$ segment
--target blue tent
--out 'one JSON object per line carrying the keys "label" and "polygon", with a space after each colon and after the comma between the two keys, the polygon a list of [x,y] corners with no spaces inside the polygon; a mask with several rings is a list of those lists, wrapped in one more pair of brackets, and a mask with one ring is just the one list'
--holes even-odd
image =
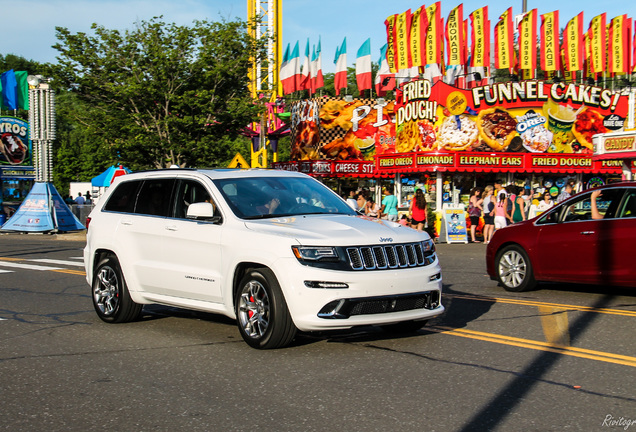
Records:
{"label": "blue tent", "polygon": [[36,182],[23,202],[14,215],[2,226],[1,231],[33,232],[66,231],[76,231],[85,229],[81,222],[75,217],[58,192],[52,183]]}
{"label": "blue tent", "polygon": [[93,178],[91,182],[92,187],[109,187],[111,184],[114,178],[119,177],[117,176],[128,174],[132,172],[131,170],[120,165],[118,166],[111,166],[105,171],[101,174]]}

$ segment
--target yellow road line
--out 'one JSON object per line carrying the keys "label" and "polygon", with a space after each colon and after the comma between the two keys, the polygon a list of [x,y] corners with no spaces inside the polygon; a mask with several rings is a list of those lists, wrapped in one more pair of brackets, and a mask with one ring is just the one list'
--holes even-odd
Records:
{"label": "yellow road line", "polygon": [[81,275],[85,276],[85,271],[78,270],[62,269],[51,270],[57,272],[70,274],[77,275]]}
{"label": "yellow road line", "polygon": [[599,351],[585,349],[558,345],[544,342],[501,335],[476,331],[465,329],[461,329],[444,326],[427,326],[425,329],[444,334],[479,340],[519,347],[555,353],[570,356],[634,367],[636,367],[636,357],[627,356]]}
{"label": "yellow road line", "polygon": [[514,299],[487,297],[473,295],[443,294],[443,296],[453,298],[460,298],[470,300],[483,301],[495,303],[516,304],[521,305],[543,307],[550,306],[569,311],[576,311],[591,312],[636,317],[636,311],[602,308],[598,308],[586,306],[573,305],[553,303],[535,301]]}
{"label": "yellow road line", "polygon": [[23,261],[23,259],[19,258],[12,258],[4,257],[0,257],[0,260],[9,261]]}

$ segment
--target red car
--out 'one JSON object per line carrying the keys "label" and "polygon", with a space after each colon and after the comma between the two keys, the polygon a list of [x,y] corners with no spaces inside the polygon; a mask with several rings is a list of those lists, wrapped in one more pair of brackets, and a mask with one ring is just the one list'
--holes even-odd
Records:
{"label": "red car", "polygon": [[517,292],[533,289],[538,282],[546,281],[636,287],[636,181],[613,184],[582,192],[551,208],[536,218],[511,225],[496,231],[487,248],[487,271],[491,279],[496,280],[507,290]]}

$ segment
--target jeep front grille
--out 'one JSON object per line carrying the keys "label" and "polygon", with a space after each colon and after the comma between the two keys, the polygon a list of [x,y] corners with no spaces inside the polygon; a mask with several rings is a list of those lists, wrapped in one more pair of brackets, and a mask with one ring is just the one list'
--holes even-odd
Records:
{"label": "jeep front grille", "polygon": [[374,270],[404,268],[430,265],[435,259],[435,255],[434,250],[425,252],[422,243],[416,243],[353,247],[347,248],[346,251],[350,266],[354,270]]}

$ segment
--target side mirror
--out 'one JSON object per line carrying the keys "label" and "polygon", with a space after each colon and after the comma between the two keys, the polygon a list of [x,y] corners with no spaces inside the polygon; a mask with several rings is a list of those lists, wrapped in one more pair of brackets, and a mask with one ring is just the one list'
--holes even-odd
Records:
{"label": "side mirror", "polygon": [[194,203],[189,205],[187,211],[186,217],[189,219],[202,220],[206,220],[216,222],[220,219],[214,215],[214,207],[212,203],[204,202],[199,203]]}

